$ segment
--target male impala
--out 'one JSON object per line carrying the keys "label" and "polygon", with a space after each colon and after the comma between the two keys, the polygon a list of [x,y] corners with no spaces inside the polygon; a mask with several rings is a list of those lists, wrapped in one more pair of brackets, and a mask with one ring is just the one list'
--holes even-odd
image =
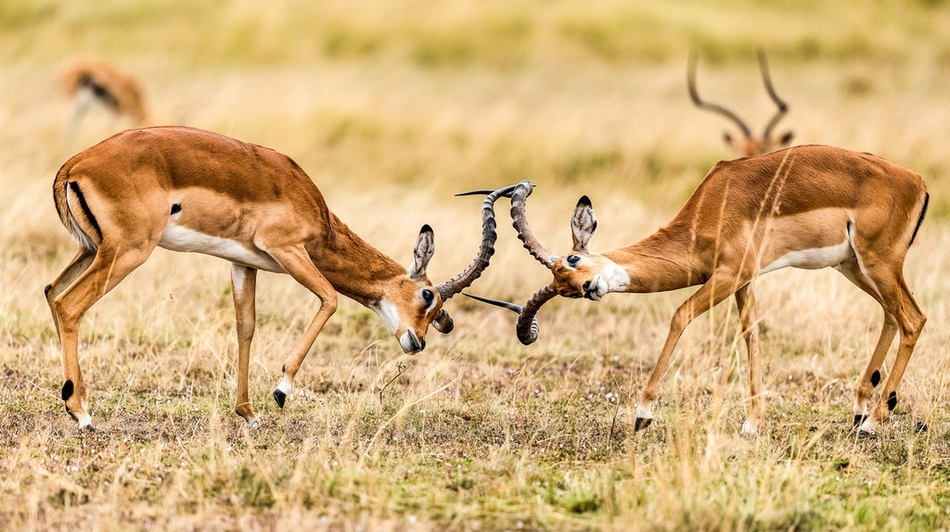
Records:
{"label": "male impala", "polygon": [[102,60],[84,60],[71,63],[64,68],[61,77],[63,87],[68,96],[75,100],[75,107],[68,127],[71,130],[75,128],[93,103],[101,104],[117,116],[128,116],[135,126],[145,125],[150,119],[144,96],[139,82],[135,77],[112,64]]}
{"label": "male impala", "polygon": [[80,245],[75,258],[45,290],[62,346],[65,377],[62,395],[67,410],[83,428],[94,429],[86,406],[86,389],[77,359],[78,330],[85,311],[146,260],[155,247],[208,254],[230,261],[238,347],[238,381],[235,411],[254,429],[260,423],[247,395],[248,360],[255,324],[255,291],[257,270],[288,274],[318,297],[321,306],[303,336],[282,367],[282,379],[272,394],[282,408],[301,363],[337,304],[336,291],[376,311],[407,354],[423,351],[428,324],[447,334],[454,324],[441,305],[480,276],[494,251],[495,229],[493,202],[513,187],[493,192],[483,203],[483,237],[478,254],[467,270],[435,287],[426,277],[426,267],[434,252],[433,231],[427,226],[422,227],[408,270],[363,241],[328,209],[323,197],[306,173],[290,158],[275,151],[202,130],[180,127],[159,127],[124,131],[69,159],[58,172],[53,185],[55,205],[62,222]]}
{"label": "male impala", "polygon": [[[580,199],[572,219],[573,253],[557,257],[540,244],[530,231],[523,210],[532,185],[524,180],[512,195],[511,214],[519,236],[531,254],[552,271],[555,280],[535,294],[523,308],[501,302],[493,302],[519,311],[518,338],[525,345],[537,340],[538,327],[534,317],[541,306],[555,296],[582,297],[597,301],[610,292],[655,292],[702,285],[674,314],[668,336],[638,404],[635,429],[645,428],[653,420],[652,406],[677,341],[691,321],[735,292],[750,362],[751,409],[741,431],[746,434],[756,434],[764,409],[759,370],[757,318],[753,282],[759,275],[786,267],[813,269],[832,267],[880,303],[884,311],[884,324],[873,355],[856,389],[853,421],[869,434],[896,407],[898,386],[926,319],[902,276],[905,256],[923,219],[929,198],[920,175],[872,155],[823,146],[801,146],[757,157],[720,162],[713,167],[674,219],[654,234],[630,246],[594,254],[587,249],[597,225],[588,197]],[[897,331],[901,332],[897,357],[881,395],[886,398],[868,418],[867,403],[881,376],[879,370]]]}
{"label": "male impala", "polygon": [[688,87],[691,99],[697,107],[720,114],[732,121],[738,126],[742,133],[742,138],[734,138],[728,132],[724,133],[724,142],[740,156],[760,155],[789,145],[793,137],[792,132],[788,132],[777,138],[772,137],[772,130],[788,111],[788,105],[778,97],[772,85],[764,52],[758,51],[758,57],[765,87],[769,95],[779,109],[768,123],[762,135],[757,137],[738,115],[721,106],[701,101],[696,88],[695,75],[697,61],[696,56],[691,54],[688,60]]}

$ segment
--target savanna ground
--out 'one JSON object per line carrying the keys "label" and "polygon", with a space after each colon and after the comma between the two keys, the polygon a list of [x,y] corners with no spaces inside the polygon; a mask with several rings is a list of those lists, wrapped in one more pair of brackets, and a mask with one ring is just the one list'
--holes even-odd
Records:
{"label": "savanna ground", "polygon": [[[4,0],[0,10],[0,528],[421,530],[748,529],[946,529],[950,522],[949,283],[950,215],[950,5],[934,1],[627,2],[618,0],[505,2],[253,2]],[[835,272],[780,271],[758,281],[769,414],[758,439],[738,436],[748,405],[745,354],[732,301],[694,322],[682,339],[649,430],[633,432],[635,400],[664,339],[672,311],[690,292],[607,297],[604,302],[554,301],[541,311],[542,339],[527,349],[514,339],[514,315],[457,298],[446,304],[458,327],[446,338],[431,330],[424,354],[404,356],[373,312],[344,300],[306,361],[284,411],[270,398],[281,364],[315,312],[313,297],[286,277],[261,274],[250,388],[264,426],[250,433],[233,413],[235,342],[227,264],[216,259],[161,251],[90,311],[82,331],[81,359],[98,433],[80,434],[59,400],[63,365],[42,290],[75,251],[53,208],[49,187],[56,169],[70,155],[125,126],[101,110],[92,112],[75,138],[62,137],[69,106],[55,85],[60,67],[76,57],[105,56],[141,77],[157,123],[185,123],[275,148],[294,157],[321,188],[333,212],[383,251],[408,265],[415,236],[423,222],[435,227],[437,250],[429,276],[439,282],[467,265],[478,243],[479,202],[453,193],[530,179],[539,185],[528,209],[535,231],[552,248],[567,250],[569,214],[579,194],[591,195],[601,224],[595,250],[631,243],[668,221],[714,161],[731,155],[719,141],[726,122],[690,106],[684,85],[687,50],[701,50],[700,91],[710,100],[733,105],[759,129],[774,111],[760,84],[753,50],[767,49],[777,89],[793,109],[778,129],[794,128],[797,143],[824,143],[876,153],[924,174],[932,197],[930,213],[905,266],[906,276],[930,319],[900,390],[898,408],[876,439],[859,438],[851,429],[851,393],[877,338],[882,315],[878,306]],[[524,302],[550,275],[526,255],[503,220],[497,256],[471,292]]]}

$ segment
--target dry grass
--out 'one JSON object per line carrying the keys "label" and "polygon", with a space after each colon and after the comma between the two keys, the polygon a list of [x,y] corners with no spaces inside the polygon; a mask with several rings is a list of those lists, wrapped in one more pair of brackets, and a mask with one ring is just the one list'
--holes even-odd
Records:
{"label": "dry grass", "polygon": [[[5,194],[0,213],[0,524],[5,529],[75,528],[412,530],[577,529],[947,529],[950,495],[949,285],[943,272],[950,261],[950,170],[943,145],[950,134],[947,14],[936,2],[730,2],[666,4],[617,2],[391,2],[387,4],[211,2],[70,3],[10,0],[0,6],[0,179]],[[834,272],[781,271],[762,278],[757,290],[767,329],[763,347],[769,400],[764,433],[754,441],[737,436],[747,408],[746,359],[731,302],[696,321],[683,337],[650,430],[633,433],[633,404],[663,342],[671,313],[689,292],[607,298],[605,302],[554,301],[541,312],[542,340],[526,349],[514,340],[512,316],[456,299],[448,303],[458,329],[446,338],[432,331],[425,354],[405,357],[371,312],[346,300],[320,337],[283,412],[269,398],[281,363],[313,315],[314,299],[284,276],[261,276],[250,388],[265,425],[252,433],[231,413],[235,383],[235,345],[227,266],[213,258],[160,252],[96,306],[83,323],[81,360],[99,433],[79,435],[59,400],[62,361],[42,291],[74,251],[54,212],[47,188],[64,158],[122,126],[101,112],[88,118],[78,138],[60,137],[68,110],[54,84],[58,67],[78,54],[110,56],[142,77],[158,119],[211,129],[288,152],[310,173],[340,217],[385,252],[408,264],[414,236],[424,222],[436,228],[437,253],[429,275],[440,280],[465,266],[477,246],[478,201],[450,194],[529,178],[539,183],[528,212],[542,241],[565,250],[570,210],[581,192],[592,196],[601,223],[595,249],[628,244],[666,222],[715,160],[728,155],[718,138],[725,123],[690,108],[684,86],[686,49],[702,46],[701,85],[710,98],[740,104],[751,121],[762,124],[772,111],[759,85],[752,50],[761,43],[769,50],[778,91],[793,105],[786,122],[800,142],[821,142],[878,153],[922,172],[933,197],[931,213],[908,260],[906,274],[930,320],[902,385],[897,413],[876,440],[860,439],[850,430],[852,390],[876,340],[881,317],[876,304]],[[523,301],[549,279],[501,223],[499,252],[474,292]]]}

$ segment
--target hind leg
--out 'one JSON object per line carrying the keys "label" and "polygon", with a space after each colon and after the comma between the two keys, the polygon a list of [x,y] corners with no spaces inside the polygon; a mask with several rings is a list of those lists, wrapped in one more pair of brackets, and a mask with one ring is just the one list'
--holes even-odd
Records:
{"label": "hind leg", "polygon": [[[132,249],[120,253],[109,246],[101,246],[90,261],[88,255],[78,254],[47,291],[47,296],[61,342],[65,377],[62,393],[67,412],[78,421],[80,429],[94,430],[87,408],[85,386],[78,361],[78,334],[81,321],[85,313],[93,304],[114,287],[149,256],[154,245]],[[62,288],[72,278],[72,282]]]}
{"label": "hind leg", "polygon": [[920,334],[927,320],[926,316],[920,308],[913,296],[902,275],[898,274],[892,279],[894,298],[888,302],[892,314],[897,317],[897,326],[900,333],[899,346],[894,364],[882,390],[881,400],[869,419],[862,424],[861,429],[866,432],[873,432],[876,424],[886,420],[898,402],[897,391]]}
{"label": "hind leg", "polygon": [[92,263],[95,256],[95,251],[80,247],[77,253],[67,266],[63,270],[52,282],[45,287],[44,294],[51,311],[55,326],[59,335],[59,324],[57,315],[53,310],[53,301],[62,291],[76,280]]}
{"label": "hind leg", "polygon": [[[897,404],[897,389],[923,327],[927,319],[914,298],[902,275],[902,261],[884,261],[863,265],[857,260],[851,268],[839,268],[853,282],[877,300],[882,305],[885,315],[881,334],[871,359],[857,387],[855,399],[855,423],[860,423],[860,430],[865,433],[873,433],[877,424],[885,420]],[[897,332],[901,333],[894,365],[882,391],[882,399],[871,416],[867,418],[867,404],[871,391],[881,379],[879,369]]]}
{"label": "hind leg", "polygon": [[880,383],[881,377],[880,369],[898,331],[898,325],[897,318],[892,314],[883,300],[874,282],[861,269],[856,260],[852,259],[837,268],[845,277],[872,297],[882,306],[884,318],[881,332],[865,371],[857,383],[853,409],[855,426],[861,426],[868,417],[867,405],[874,388]]}

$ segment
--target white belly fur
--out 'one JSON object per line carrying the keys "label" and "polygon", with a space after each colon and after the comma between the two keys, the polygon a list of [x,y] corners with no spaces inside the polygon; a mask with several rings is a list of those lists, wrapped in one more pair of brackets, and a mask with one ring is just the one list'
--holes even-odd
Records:
{"label": "white belly fur", "polygon": [[786,267],[793,267],[805,269],[818,269],[836,266],[856,256],[850,242],[847,237],[841,244],[833,246],[795,251],[787,253],[762,269],[759,274],[766,273]]}
{"label": "white belly fur", "polygon": [[208,235],[177,225],[170,221],[165,230],[158,245],[163,248],[181,252],[193,252],[205,254],[221,258],[242,265],[276,273],[283,273],[283,269],[272,259],[265,255],[255,254],[237,242],[232,240]]}

